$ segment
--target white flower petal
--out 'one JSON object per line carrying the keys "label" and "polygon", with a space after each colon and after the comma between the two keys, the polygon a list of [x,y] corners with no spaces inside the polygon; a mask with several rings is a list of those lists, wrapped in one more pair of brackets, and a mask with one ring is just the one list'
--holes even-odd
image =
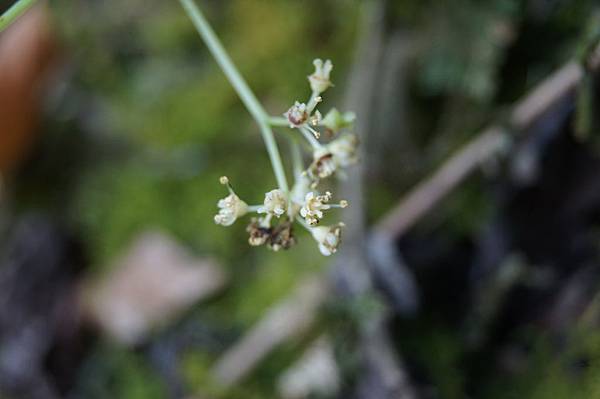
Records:
{"label": "white flower petal", "polygon": [[280,189],[277,189],[266,192],[263,206],[259,207],[257,211],[259,213],[265,213],[273,215],[279,217],[284,214],[287,210],[287,199],[284,193]]}
{"label": "white flower petal", "polygon": [[220,208],[218,214],[214,218],[215,223],[225,226],[229,226],[233,224],[236,220],[238,218],[246,214],[248,210],[247,204],[243,201],[235,194],[231,194],[224,198],[219,200],[217,204],[218,208]]}

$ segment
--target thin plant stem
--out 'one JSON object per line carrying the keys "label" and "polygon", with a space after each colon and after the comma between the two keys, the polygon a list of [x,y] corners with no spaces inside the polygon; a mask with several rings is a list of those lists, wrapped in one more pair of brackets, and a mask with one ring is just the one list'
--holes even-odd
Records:
{"label": "thin plant stem", "polygon": [[290,146],[291,157],[293,168],[294,176],[296,180],[299,180],[304,169],[303,165],[301,149],[299,145],[295,140],[290,138],[289,140]]}
{"label": "thin plant stem", "polygon": [[282,117],[270,116],[268,119],[269,124],[274,127],[290,127],[290,123],[287,118]]}
{"label": "thin plant stem", "polygon": [[199,33],[204,42],[244,104],[259,126],[266,146],[279,188],[285,192],[289,191],[284,169],[276,142],[271,128],[269,124],[269,117],[235,66],[201,11],[193,0],[179,0],[181,4]]}
{"label": "thin plant stem", "polygon": [[277,145],[275,141],[273,132],[270,126],[263,120],[263,123],[259,123],[259,125],[271,162],[276,178],[279,188],[283,191],[287,193],[289,189],[282,162]]}
{"label": "thin plant stem", "polygon": [[24,13],[34,4],[35,4],[36,0],[18,0],[4,13],[0,17],[0,32],[4,31],[7,27],[11,25],[16,19]]}
{"label": "thin plant stem", "polygon": [[313,91],[307,104],[307,108],[306,108],[308,113],[311,114],[316,107],[322,100],[322,99],[318,92]]}
{"label": "thin plant stem", "polygon": [[296,217],[296,221],[304,227],[308,232],[312,233],[312,227],[307,224],[301,217],[297,215]]}
{"label": "thin plant stem", "polygon": [[300,126],[299,129],[310,144],[313,149],[318,149],[322,147],[322,146],[319,142],[309,130],[304,127]]}

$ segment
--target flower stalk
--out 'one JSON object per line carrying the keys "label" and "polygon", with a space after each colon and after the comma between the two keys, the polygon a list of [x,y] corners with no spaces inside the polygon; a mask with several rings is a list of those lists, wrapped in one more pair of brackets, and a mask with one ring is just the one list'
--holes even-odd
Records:
{"label": "flower stalk", "polygon": [[0,17],[0,33],[10,26],[13,22],[23,14],[32,6],[35,4],[36,0],[18,0],[4,13]]}
{"label": "flower stalk", "polygon": [[182,6],[192,21],[198,32],[229,81],[248,110],[259,126],[275,175],[279,188],[286,193],[289,189],[280,154],[270,125],[270,118],[235,66],[201,11],[193,0],[179,0]]}

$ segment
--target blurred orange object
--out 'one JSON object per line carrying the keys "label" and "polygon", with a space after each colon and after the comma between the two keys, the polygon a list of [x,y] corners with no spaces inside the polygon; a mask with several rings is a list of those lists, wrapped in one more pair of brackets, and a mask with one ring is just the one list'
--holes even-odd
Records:
{"label": "blurred orange object", "polygon": [[45,5],[40,5],[32,8],[22,16],[10,27],[0,35],[0,172],[6,173],[16,168],[26,155],[31,146],[35,141],[35,135],[40,112],[41,98],[41,90],[56,57],[56,47],[54,37],[50,25],[48,11]]}

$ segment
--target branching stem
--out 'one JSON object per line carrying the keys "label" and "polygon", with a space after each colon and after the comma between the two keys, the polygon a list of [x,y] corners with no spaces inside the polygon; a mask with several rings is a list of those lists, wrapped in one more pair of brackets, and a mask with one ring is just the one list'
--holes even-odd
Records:
{"label": "branching stem", "polygon": [[211,53],[244,104],[259,126],[266,146],[279,188],[285,192],[289,190],[281,158],[270,124],[270,118],[233,63],[231,59],[215,34],[210,25],[198,7],[193,0],[179,0],[181,4],[193,23]]}

